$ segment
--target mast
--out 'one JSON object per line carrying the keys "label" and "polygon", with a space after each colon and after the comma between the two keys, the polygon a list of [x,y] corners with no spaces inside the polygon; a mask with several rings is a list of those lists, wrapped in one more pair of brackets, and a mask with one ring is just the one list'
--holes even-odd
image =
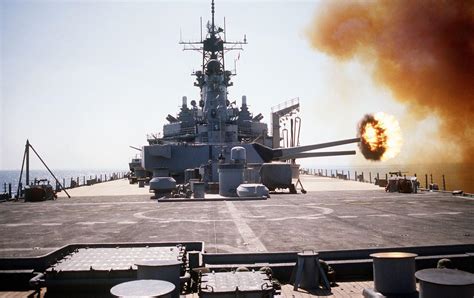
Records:
{"label": "mast", "polygon": [[215,13],[214,0],[212,0],[211,5],[212,22],[212,27],[214,30],[215,25],[214,18]]}
{"label": "mast", "polygon": [[197,77],[194,85],[200,88],[200,106],[202,107],[203,117],[202,121],[206,126],[206,136],[201,137],[201,141],[213,143],[232,142],[237,142],[237,134],[230,133],[228,128],[226,127],[232,117],[232,112],[228,110],[229,101],[227,97],[227,88],[233,85],[230,78],[235,74],[225,69],[225,53],[234,50],[243,50],[242,45],[247,43],[246,39],[242,41],[228,42],[220,35],[225,33],[224,29],[215,25],[215,5],[214,0],[211,1],[211,21],[207,23],[207,33],[204,40],[199,41],[179,42],[184,46],[182,50],[191,50],[200,52],[202,55],[202,66],[200,71],[196,71],[192,74]]}

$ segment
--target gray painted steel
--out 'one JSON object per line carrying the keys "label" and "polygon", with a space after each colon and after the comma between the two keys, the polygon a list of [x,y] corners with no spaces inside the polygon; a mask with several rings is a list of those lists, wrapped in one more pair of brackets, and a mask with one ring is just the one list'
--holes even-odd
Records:
{"label": "gray painted steel", "polygon": [[312,251],[303,251],[296,256],[298,256],[297,261],[295,268],[294,289],[296,291],[300,288],[309,290],[319,288],[320,271],[319,270],[319,254]]}
{"label": "gray painted steel", "polygon": [[111,294],[117,297],[162,297],[164,298],[171,297],[170,293],[175,289],[175,285],[169,282],[160,280],[136,280],[122,283],[113,287],[110,291]]}
{"label": "gray painted steel", "polygon": [[460,270],[448,269],[436,269],[426,269],[417,271],[415,275],[420,281],[420,298],[470,298],[474,297],[474,274]]}
{"label": "gray painted steel", "polygon": [[373,259],[374,284],[375,290],[385,295],[389,295],[398,294],[396,295],[411,294],[416,292],[415,269],[415,258],[417,255],[412,253],[398,252],[383,252],[370,255]]}
{"label": "gray painted steel", "polygon": [[59,272],[63,273],[96,270],[101,270],[105,271],[112,270],[122,270],[137,269],[136,264],[144,262],[151,259],[165,261],[174,261],[181,260],[184,252],[182,246],[167,246],[163,247],[139,247],[87,248],[81,248],[71,253],[59,260],[48,269],[47,272]]}
{"label": "gray painted steel", "polygon": [[200,168],[203,173],[202,182],[218,182],[219,177],[217,171],[218,164],[228,162],[232,159],[231,150],[236,150],[237,159],[245,160],[249,163],[260,164],[274,160],[286,160],[297,157],[306,157],[353,154],[353,150],[335,153],[301,153],[310,150],[329,147],[358,142],[359,138],[299,147],[280,149],[276,149],[280,143],[280,128],[279,119],[296,109],[299,109],[299,100],[287,102],[284,106],[272,110],[272,126],[273,136],[269,137],[267,124],[262,122],[263,116],[261,112],[254,116],[249,109],[246,95],[242,96],[240,108],[229,96],[228,88],[234,84],[230,81],[235,74],[225,68],[225,53],[232,50],[242,50],[242,46],[247,43],[245,39],[241,42],[227,42],[222,28],[216,27],[213,20],[207,28],[207,33],[205,39],[197,42],[181,42],[186,50],[197,50],[202,53],[202,69],[192,73],[196,78],[194,85],[200,89],[198,102],[192,99],[190,107],[184,95],[180,110],[176,117],[169,114],[166,119],[169,123],[163,125],[163,137],[153,136],[148,138],[148,145],[142,147],[142,167],[150,171],[156,168],[164,168],[169,170],[169,174],[179,183],[186,182],[185,171],[191,169]]}
{"label": "gray painted steel", "polygon": [[154,191],[156,194],[160,194],[169,193],[175,189],[176,187],[176,181],[171,177],[166,177],[160,176],[162,177],[154,177],[154,178],[150,180],[149,184],[150,186],[150,190]]}
{"label": "gray painted steel", "polygon": [[197,181],[193,182],[193,197],[196,198],[205,198],[205,184],[204,182],[200,182]]}
{"label": "gray painted steel", "polygon": [[178,298],[180,294],[180,276],[181,268],[183,264],[181,261],[173,260],[145,260],[147,261],[142,261],[136,264],[138,268],[137,271],[137,279],[153,279],[167,281],[175,285],[175,289],[172,294],[172,298]]}
{"label": "gray painted steel", "polygon": [[246,150],[244,147],[240,146],[236,146],[231,149],[231,160],[236,163],[246,163],[247,159],[246,154]]}
{"label": "gray painted steel", "polygon": [[278,188],[289,188],[292,183],[292,172],[291,165],[287,163],[264,163],[260,170],[262,183],[266,186],[271,190]]}
{"label": "gray painted steel", "polygon": [[270,279],[265,273],[257,271],[258,272],[239,272],[233,271],[231,272],[215,272],[203,274],[200,286],[200,297],[243,297],[247,298],[266,297],[273,297],[273,286]]}
{"label": "gray painted steel", "polygon": [[265,185],[261,184],[240,184],[237,189],[237,193],[239,197],[268,197],[269,195],[269,191],[267,187]]}
{"label": "gray painted steel", "polygon": [[220,164],[218,168],[219,178],[219,195],[226,197],[237,197],[237,187],[244,182],[244,164],[240,163],[236,163],[234,164]]}

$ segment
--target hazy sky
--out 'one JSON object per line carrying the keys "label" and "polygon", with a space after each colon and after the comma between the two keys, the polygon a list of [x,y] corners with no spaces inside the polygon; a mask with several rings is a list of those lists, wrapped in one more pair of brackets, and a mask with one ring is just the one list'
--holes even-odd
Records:
{"label": "hazy sky", "polygon": [[[25,141],[27,137],[53,169],[96,168],[126,168],[129,160],[136,152],[129,145],[140,146],[146,144],[146,133],[161,132],[167,113],[176,114],[183,95],[190,99],[198,99],[199,89],[193,86],[192,71],[200,68],[200,55],[195,52],[183,52],[179,42],[181,30],[183,40],[199,40],[199,16],[206,22],[210,17],[210,1],[16,1],[2,0],[1,9],[0,169],[14,169],[20,166]],[[265,115],[264,121],[268,123],[271,107],[294,97],[300,97],[302,125],[301,145],[355,137],[357,123],[365,113],[384,111],[402,119],[407,112],[405,107],[393,100],[390,91],[373,83],[370,73],[370,66],[359,62],[341,63],[311,48],[305,34],[315,11],[322,8],[317,2],[269,1],[216,1],[216,21],[221,27],[226,16],[227,40],[242,40],[245,33],[249,44],[241,54],[233,87],[229,88],[230,97],[240,105],[241,96],[246,95],[252,112]],[[362,156],[332,157],[307,160],[303,164],[315,166],[363,163]],[[437,120],[429,117],[415,127],[410,127],[410,138],[405,138],[406,144],[415,143],[417,134],[434,128]],[[230,52],[226,61],[232,61],[238,52]],[[354,144],[339,149],[356,149]],[[34,160],[32,167],[39,168],[39,163]],[[228,68],[233,68],[233,63],[228,63]]]}

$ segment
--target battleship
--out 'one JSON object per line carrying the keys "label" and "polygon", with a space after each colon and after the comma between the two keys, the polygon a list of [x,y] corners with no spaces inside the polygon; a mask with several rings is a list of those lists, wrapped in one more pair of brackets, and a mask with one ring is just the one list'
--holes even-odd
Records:
{"label": "battleship", "polygon": [[[242,96],[241,107],[237,107],[236,101],[231,102],[228,90],[233,84],[231,80],[235,73],[226,69],[225,53],[235,50],[242,50],[242,46],[247,43],[246,37],[241,41],[227,41],[225,28],[216,27],[213,2],[211,12],[211,20],[207,25],[207,38],[194,42],[180,42],[186,50],[198,51],[202,56],[201,70],[196,71],[191,74],[197,78],[194,84],[200,90],[200,101],[192,100],[188,106],[187,97],[183,96],[181,108],[176,118],[170,114],[165,119],[170,123],[164,124],[162,137],[153,136],[148,139],[149,145],[142,147],[141,152],[142,157],[141,164],[131,162],[129,169],[138,175],[132,175],[131,182],[146,178],[144,171],[154,174],[150,182],[150,189],[160,196],[168,194],[175,189],[177,183],[187,183],[196,178],[205,184],[206,191],[211,192],[219,187],[219,194],[227,196],[237,196],[237,188],[244,180],[249,183],[262,183],[271,190],[278,188],[287,188],[294,194],[297,189],[290,179],[298,177],[299,169],[294,160],[302,158],[356,154],[354,150],[346,151],[312,152],[312,150],[360,142],[360,137],[317,144],[296,147],[301,120],[298,116],[291,120],[290,137],[290,148],[280,148],[281,139],[280,134],[282,118],[295,113],[300,107],[299,100],[290,100],[272,111],[272,136],[268,135],[269,130],[266,123],[261,122],[263,116],[261,112],[254,116],[249,109],[246,96]],[[291,161],[291,164],[283,163],[270,163],[274,161]]]}
{"label": "battleship", "polygon": [[[446,192],[417,189],[413,181],[403,187],[410,191],[387,191],[378,185],[334,178],[299,170],[296,160],[303,158],[355,154],[355,150],[322,152],[313,150],[361,142],[359,137],[299,147],[297,121],[292,123],[290,132],[281,133],[280,119],[299,108],[299,101],[292,100],[272,110],[271,136],[261,114],[254,116],[248,109],[246,96],[239,107],[229,100],[227,88],[231,86],[233,73],[225,68],[224,52],[241,48],[246,42],[227,42],[224,29],[214,23],[214,1],[206,36],[198,42],[182,42],[185,48],[202,52],[202,69],[194,73],[201,98],[198,102],[183,100],[178,116],[168,115],[162,136],[150,135],[147,145],[140,148],[141,158],[134,158],[129,165],[133,175],[129,178],[69,190],[70,200],[61,192],[57,200],[38,202],[9,201],[1,204],[2,240],[0,250],[1,293],[23,296],[76,297],[144,296],[151,297],[302,297],[309,296],[362,297],[473,297],[474,247],[472,229],[473,199]],[[305,187],[297,192],[297,182]]]}

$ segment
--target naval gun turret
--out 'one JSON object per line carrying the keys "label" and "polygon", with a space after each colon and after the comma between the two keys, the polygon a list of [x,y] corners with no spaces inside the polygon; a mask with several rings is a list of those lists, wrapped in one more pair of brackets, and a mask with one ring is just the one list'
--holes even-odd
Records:
{"label": "naval gun turret", "polygon": [[[234,50],[242,50],[247,41],[245,35],[243,41],[231,42],[226,40],[226,29],[216,26],[214,18],[214,1],[212,1],[211,10],[212,19],[207,25],[207,33],[204,39],[194,42],[179,42],[184,46],[184,50],[191,50],[199,52],[202,56],[202,68],[192,74],[197,78],[194,84],[200,91],[200,100],[191,100],[189,107],[187,97],[183,97],[181,108],[177,116],[168,115],[165,119],[169,122],[163,126],[163,135],[159,137],[155,136],[148,139],[149,145],[142,148],[142,165],[144,169],[158,173],[164,177],[172,177],[178,184],[187,182],[192,178],[197,178],[209,185],[219,181],[218,169],[220,165],[231,162],[231,149],[237,146],[243,147],[246,152],[246,164],[257,170],[264,164],[274,161],[284,161],[299,158],[355,154],[355,151],[321,152],[307,152],[311,150],[359,142],[359,138],[313,145],[289,148],[277,148],[280,143],[280,136],[274,132],[278,129],[278,121],[272,125],[273,136],[269,136],[267,124],[262,122],[263,117],[261,113],[254,116],[249,109],[246,96],[242,96],[241,107],[236,107],[236,101],[229,97],[228,88],[232,86],[231,77],[237,74],[226,69],[225,58],[225,53]],[[158,177],[154,177],[149,185],[158,185]]]}

